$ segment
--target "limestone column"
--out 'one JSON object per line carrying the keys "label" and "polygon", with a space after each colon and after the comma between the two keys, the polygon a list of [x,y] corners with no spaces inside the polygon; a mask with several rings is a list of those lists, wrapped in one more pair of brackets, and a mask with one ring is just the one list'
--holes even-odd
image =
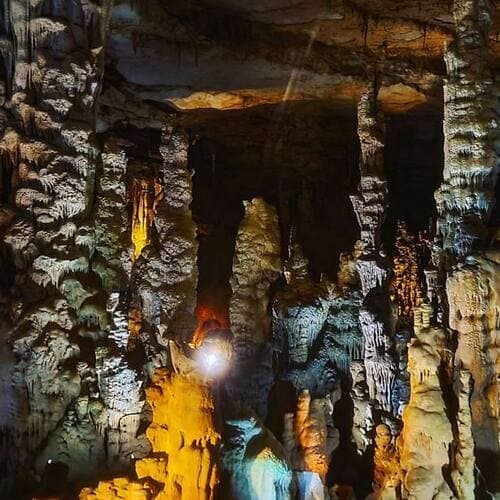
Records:
{"label": "limestone column", "polygon": [[269,308],[271,285],[281,276],[280,237],[277,210],[258,197],[250,201],[244,201],[245,215],[240,224],[236,241],[231,280],[232,294],[230,305],[231,330],[234,337],[233,343],[234,349],[233,367],[230,378],[226,386],[233,398],[245,400],[263,420],[267,413],[267,402],[269,391],[274,380],[273,363],[273,350],[271,345],[272,331],[271,316]]}
{"label": "limestone column", "polygon": [[158,236],[156,245],[149,246],[136,261],[135,268],[136,283],[142,303],[143,318],[157,334],[160,342],[165,346],[168,339],[191,340],[196,324],[194,316],[198,275],[197,264],[197,254],[196,225],[191,216],[190,204],[192,200],[192,175],[187,167],[188,135],[167,126],[164,132],[160,152],[163,158],[163,176],[164,194],[163,199],[159,202],[154,220],[154,225]]}
{"label": "limestone column", "polygon": [[[445,158],[443,181],[435,196],[438,210],[438,245],[435,258],[438,264],[441,281],[441,294],[448,306],[442,318],[455,333],[457,346],[454,358],[455,376],[459,409],[457,417],[456,453],[455,460],[462,498],[466,498],[474,468],[474,457],[489,489],[494,492],[500,491],[500,485],[497,472],[499,451],[497,419],[499,415],[497,378],[499,370],[495,367],[496,347],[500,333],[495,318],[499,305],[497,276],[500,270],[500,253],[493,245],[490,249],[488,221],[495,198],[495,183],[499,164],[498,155],[495,150],[499,125],[495,87],[488,61],[488,43],[492,19],[493,3],[486,0],[455,0],[453,7],[455,23],[455,35],[445,54],[447,77],[444,88],[444,114]],[[465,446],[469,439],[468,430],[462,422],[468,412],[464,390],[470,392],[471,425],[475,446],[474,455],[470,446]],[[463,384],[464,371],[470,374],[473,384]]]}
{"label": "limestone column", "polygon": [[358,134],[361,146],[360,171],[360,182],[357,195],[350,197],[356,213],[361,232],[361,254],[358,258],[357,265],[363,298],[363,303],[360,313],[360,321],[364,339],[364,362],[370,399],[376,400],[384,411],[391,411],[391,392],[395,377],[396,365],[390,353],[392,341],[388,331],[388,319],[389,299],[387,291],[389,268],[381,244],[381,228],[387,203],[387,184],[383,168],[384,132],[383,118],[377,106],[377,98],[378,88],[376,82],[371,82],[358,104]]}
{"label": "limestone column", "polygon": [[494,83],[488,64],[488,42],[492,13],[491,1],[485,0],[454,0],[453,13],[455,21],[455,39],[447,48],[445,55],[447,77],[444,87],[444,116],[445,158],[442,184],[435,195],[439,217],[437,229],[446,255],[462,258],[483,242],[487,234],[486,224],[494,202],[495,171],[498,167],[498,160],[495,150],[495,139],[497,135],[498,117],[495,111],[496,107]]}
{"label": "limestone column", "polygon": [[10,295],[13,324],[9,336],[18,359],[10,384],[16,390],[13,405],[21,410],[5,432],[15,437],[16,445],[7,450],[6,462],[16,465],[14,472],[27,477],[23,470],[38,454],[40,445],[54,429],[80,394],[83,382],[77,361],[80,355],[78,331],[86,329],[88,317],[80,316],[81,299],[98,293],[83,277],[90,274],[90,237],[85,242],[80,228],[84,227],[92,208],[97,156],[94,140],[96,100],[99,94],[103,65],[105,31],[111,2],[76,1],[72,2],[52,2],[9,0],[4,2],[3,25],[7,40],[2,43],[7,79],[1,101],[8,114],[3,113],[0,142],[1,162],[10,174],[10,212],[13,216],[6,241],[16,256],[16,276]]}

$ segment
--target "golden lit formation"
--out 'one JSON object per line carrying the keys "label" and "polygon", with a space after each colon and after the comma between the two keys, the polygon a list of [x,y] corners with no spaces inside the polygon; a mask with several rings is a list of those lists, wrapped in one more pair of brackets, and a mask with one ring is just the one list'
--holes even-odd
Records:
{"label": "golden lit formation", "polygon": [[150,243],[151,229],[152,224],[155,214],[158,201],[161,199],[163,188],[158,179],[153,179],[135,178],[132,182],[130,192],[130,197],[132,204],[132,220],[131,224],[132,242],[134,248],[133,259],[136,260],[140,255],[145,246]]}
{"label": "golden lit formation", "polygon": [[146,433],[152,447],[152,454],[148,457],[136,461],[135,468],[138,480],[120,478],[109,481],[101,481],[96,489],[86,488],[80,493],[79,500],[146,499],[167,500],[210,500],[214,498],[214,492],[219,480],[215,453],[221,438],[215,427],[214,405],[210,386],[195,374],[175,374],[166,369],[159,369],[155,371],[151,385],[146,391],[147,398],[152,410],[152,421]]}

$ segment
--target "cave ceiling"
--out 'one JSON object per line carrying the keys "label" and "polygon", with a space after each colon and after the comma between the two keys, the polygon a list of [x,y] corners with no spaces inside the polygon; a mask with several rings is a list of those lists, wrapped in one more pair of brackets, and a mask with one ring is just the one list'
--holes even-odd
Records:
{"label": "cave ceiling", "polygon": [[[161,109],[166,105],[178,110],[215,109],[219,110],[238,109],[287,101],[324,100],[343,106],[354,107],[362,91],[367,72],[377,69],[382,74],[383,82],[379,97],[385,112],[399,113],[422,108],[439,109],[442,96],[442,82],[445,72],[443,57],[445,46],[450,40],[453,28],[451,1],[347,0],[265,1],[211,0],[141,1],[116,1],[111,14],[111,22],[106,50],[107,68],[102,102],[115,110],[115,120],[124,107],[130,106],[130,97]],[[496,68],[500,60],[500,8],[497,4],[490,41],[490,60]],[[151,116],[151,109],[144,113]]]}

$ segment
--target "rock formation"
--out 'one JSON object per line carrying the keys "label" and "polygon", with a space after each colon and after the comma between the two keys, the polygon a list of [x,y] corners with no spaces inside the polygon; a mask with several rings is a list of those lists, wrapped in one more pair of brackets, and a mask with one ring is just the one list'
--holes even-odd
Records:
{"label": "rock formation", "polygon": [[311,498],[318,499],[325,499],[325,481],[328,470],[332,452],[338,444],[338,431],[334,428],[332,419],[333,405],[330,396],[322,398],[312,398],[307,390],[303,390],[298,396],[296,409],[294,414],[286,414],[283,439],[287,453],[295,474],[297,486],[297,497],[303,499]]}
{"label": "rock formation", "polygon": [[498,367],[500,270],[499,133],[500,3],[492,0],[257,0],[0,0],[0,498],[177,499],[452,499],[494,498],[500,494]]}
{"label": "rock formation", "polygon": [[271,320],[269,309],[270,288],[280,276],[281,268],[278,219],[275,209],[261,199],[255,199],[250,202],[245,202],[245,216],[240,224],[233,262],[233,272],[231,280],[232,294],[230,305],[231,330],[234,336],[233,344],[235,352],[233,375],[226,385],[232,398],[241,399],[254,408],[255,412],[262,418],[266,418],[268,396],[274,377],[272,365],[273,359]]}
{"label": "rock formation", "polygon": [[385,206],[387,202],[387,188],[383,170],[384,129],[381,114],[377,107],[377,85],[375,81],[368,88],[358,104],[358,134],[361,146],[359,195],[351,197],[361,230],[361,254],[358,259],[357,264],[364,301],[360,314],[360,321],[364,339],[364,362],[370,399],[377,401],[384,410],[391,411],[391,393],[395,375],[395,365],[391,352],[392,342],[386,310],[388,301],[385,297],[389,270],[381,243],[381,229]]}
{"label": "rock formation", "polygon": [[153,417],[147,432],[148,439],[151,443],[153,453],[151,457],[144,458],[135,462],[137,480],[133,481],[126,478],[121,478],[99,483],[96,489],[86,488],[80,493],[79,500],[125,498],[163,499],[188,498],[212,499],[218,480],[215,452],[220,436],[215,427],[213,399],[209,385],[194,373],[172,373],[165,369],[159,369],[155,373],[147,391],[147,399],[152,409]]}
{"label": "rock formation", "polygon": [[265,497],[275,500],[286,500],[291,498],[291,489],[292,473],[282,446],[269,430],[264,427],[257,417],[253,416],[250,412],[238,411],[233,408],[233,413],[229,415],[226,421],[227,437],[221,452],[221,466],[229,478],[225,495],[230,498],[240,498],[244,500],[252,500]]}
{"label": "rock formation", "polygon": [[446,413],[446,405],[441,391],[440,372],[446,346],[446,332],[438,327],[431,327],[430,322],[432,311],[428,305],[424,305],[415,312],[415,337],[410,344],[408,368],[410,375],[411,393],[410,400],[403,413],[403,428],[400,438],[400,464],[402,476],[402,495],[406,498],[453,498],[453,494],[445,474],[450,462],[449,453],[453,439],[452,426]]}

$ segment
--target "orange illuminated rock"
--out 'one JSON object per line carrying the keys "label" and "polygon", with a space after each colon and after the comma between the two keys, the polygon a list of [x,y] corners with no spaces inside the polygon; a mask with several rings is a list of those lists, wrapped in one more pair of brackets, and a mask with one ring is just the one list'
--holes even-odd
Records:
{"label": "orange illuminated rock", "polygon": [[132,242],[134,246],[134,260],[141,255],[142,249],[149,243],[150,231],[153,214],[149,185],[149,182],[145,179],[135,179],[132,183],[131,195],[132,203]]}
{"label": "orange illuminated rock", "polygon": [[423,292],[420,280],[423,257],[426,247],[425,235],[419,234],[415,236],[409,233],[404,223],[399,223],[397,229],[395,251],[393,265],[393,270],[394,274],[391,284],[391,293],[395,298],[398,308],[398,315],[410,319],[413,313],[413,309],[418,305],[420,298]]}
{"label": "orange illuminated rock", "polygon": [[299,394],[295,414],[286,414],[285,419],[285,429],[284,434],[285,448],[290,456],[291,463],[295,470],[307,471],[317,473],[324,480],[327,474],[330,457],[330,453],[333,451],[330,429],[333,425],[331,421],[331,403],[328,397],[312,399],[308,391],[304,390]]}
{"label": "orange illuminated rock", "polygon": [[[408,368],[410,374],[411,394],[410,400],[403,413],[403,429],[398,440],[398,445],[400,456],[399,465],[402,481],[403,498],[415,499],[434,498],[453,498],[446,473],[450,463],[449,449],[453,439],[452,426],[448,418],[441,388],[440,375],[446,350],[446,335],[444,329],[431,326],[432,307],[426,303],[414,310],[414,326],[416,338],[411,341],[408,353],[409,357]],[[387,483],[387,488],[381,493],[387,493],[394,488],[395,480]]]}
{"label": "orange illuminated rock", "polygon": [[[218,473],[215,453],[221,437],[215,428],[214,407],[210,386],[195,374],[177,374],[165,369],[158,369],[154,374],[151,387],[146,390],[147,398],[153,413],[153,420],[146,433],[151,443],[153,452],[152,456],[137,461],[135,465],[138,481],[121,478],[100,482],[96,489],[86,488],[80,493],[80,500],[98,499],[103,500],[123,498],[142,500],[154,499],[159,500],[209,500],[214,498],[214,492],[218,482]],[[160,485],[156,491],[150,484]]]}

